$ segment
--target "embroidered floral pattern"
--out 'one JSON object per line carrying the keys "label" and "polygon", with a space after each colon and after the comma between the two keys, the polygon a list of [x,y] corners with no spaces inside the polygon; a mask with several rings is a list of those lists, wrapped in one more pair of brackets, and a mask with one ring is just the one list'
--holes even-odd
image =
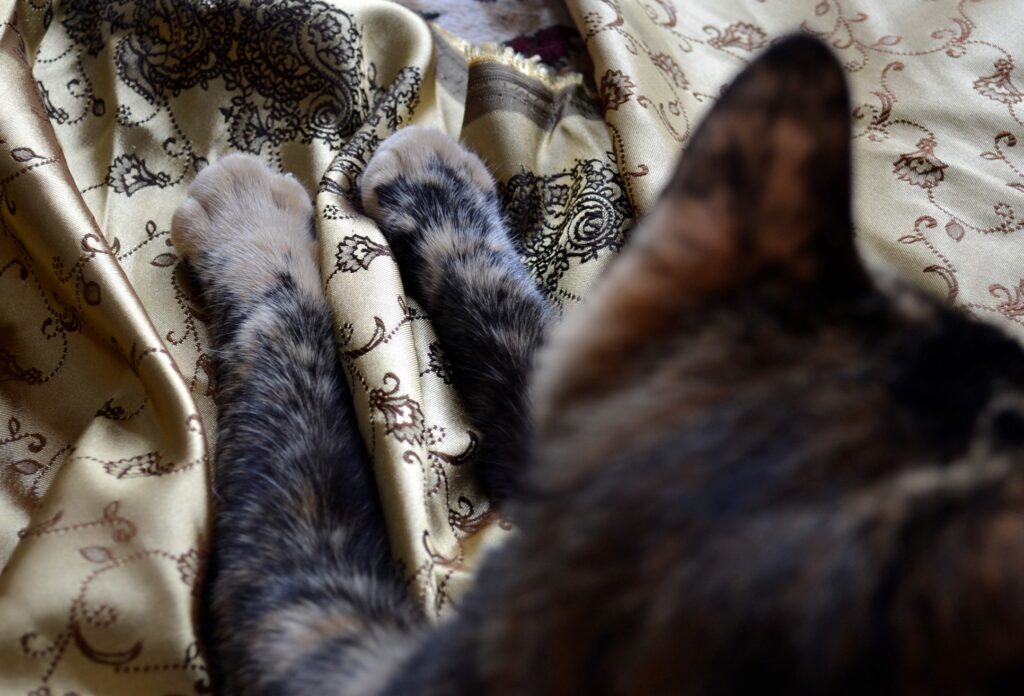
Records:
{"label": "embroidered floral pattern", "polygon": [[601,79],[600,93],[606,109],[614,110],[628,101],[634,92],[635,85],[628,75],[618,70],[608,70]]}
{"label": "embroidered floral pattern", "polygon": [[385,386],[392,384],[390,389],[373,389],[369,395],[369,405],[383,420],[386,433],[403,442],[423,444],[426,438],[424,417],[420,405],[407,395],[400,392],[400,379],[391,372],[384,376]]}
{"label": "embroidered floral pattern", "polygon": [[335,267],[337,271],[351,273],[360,270],[368,269],[373,260],[382,256],[391,256],[390,251],[387,246],[375,242],[363,235],[353,235],[338,243],[335,255]]}
{"label": "embroidered floral pattern", "polygon": [[894,162],[893,170],[898,178],[907,182],[912,185],[927,189],[932,189],[944,180],[944,172],[948,166],[934,155],[935,140],[931,138],[923,138],[917,144],[918,149],[910,153],[903,154]]}
{"label": "embroidered floral pattern", "polygon": [[680,66],[673,57],[666,53],[659,53],[652,56],[652,63],[668,77],[675,85],[681,89],[685,89],[690,85]]}
{"label": "embroidered floral pattern", "polygon": [[708,43],[715,48],[736,48],[748,52],[752,52],[765,46],[767,42],[767,35],[759,26],[746,22],[737,22],[730,25],[723,31],[711,26],[704,27],[704,31],[711,36]]}
{"label": "embroidered floral pattern", "polygon": [[999,300],[996,307],[999,312],[1008,317],[1012,318],[1024,316],[1024,279],[1021,279],[1018,285],[1012,289],[999,284],[994,284],[990,286],[989,291],[991,295]]}
{"label": "embroidered floral pattern", "polygon": [[1013,69],[1013,64],[1011,60],[1006,58],[1001,58],[994,63],[996,72],[992,75],[979,78],[973,83],[974,89],[983,95],[995,101],[1008,105],[1020,103],[1024,98],[1024,94],[1012,82],[1010,76]]}
{"label": "embroidered floral pattern", "polygon": [[116,192],[130,196],[144,188],[152,186],[163,188],[170,184],[170,178],[165,172],[153,173],[146,166],[145,162],[133,154],[125,154],[117,157],[111,164],[106,178],[109,186]]}

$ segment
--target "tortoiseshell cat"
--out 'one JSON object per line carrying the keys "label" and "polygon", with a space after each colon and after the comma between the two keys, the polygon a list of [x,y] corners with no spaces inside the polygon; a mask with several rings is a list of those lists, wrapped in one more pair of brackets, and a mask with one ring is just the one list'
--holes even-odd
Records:
{"label": "tortoiseshell cat", "polygon": [[487,560],[457,617],[434,630],[411,603],[391,558],[373,477],[340,368],[316,259],[309,198],[298,184],[246,156],[228,156],[201,173],[174,219],[173,238],[201,281],[219,359],[220,381],[214,536],[208,608],[213,627],[210,649],[228,694],[435,694],[1008,693],[1024,684],[1024,352],[997,331],[903,289],[883,294],[869,281],[855,252],[851,231],[849,104],[842,70],[827,49],[800,36],[778,43],[736,80],[697,131],[664,194],[585,306],[553,333],[536,377],[530,378],[533,355],[553,317],[517,257],[501,218],[491,178],[479,160],[439,132],[407,127],[382,144],[363,177],[363,204],[388,238],[407,285],[431,314],[474,427],[481,433],[480,477],[521,528],[513,540]]}

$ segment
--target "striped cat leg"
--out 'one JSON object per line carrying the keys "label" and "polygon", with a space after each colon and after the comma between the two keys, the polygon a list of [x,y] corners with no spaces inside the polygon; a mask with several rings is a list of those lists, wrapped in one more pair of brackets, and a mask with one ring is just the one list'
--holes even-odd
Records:
{"label": "striped cat leg", "polygon": [[265,694],[374,693],[413,647],[422,622],[412,607],[392,560],[370,464],[356,425],[349,392],[341,373],[329,310],[323,295],[312,230],[310,198],[295,180],[273,174],[253,156],[230,155],[201,172],[174,217],[171,234],[177,248],[188,258],[202,288],[218,360],[219,431],[214,479],[214,534],[208,590],[214,660],[228,693]]}
{"label": "striped cat leg", "polygon": [[467,408],[471,424],[483,437],[477,457],[478,476],[488,492],[499,500],[515,492],[527,456],[528,426],[527,388],[535,352],[553,315],[515,252],[499,207],[492,178],[480,160],[442,132],[409,126],[388,138],[371,159],[362,181],[363,208],[379,223],[399,264],[406,287],[429,311],[443,348],[452,365],[452,379]]}

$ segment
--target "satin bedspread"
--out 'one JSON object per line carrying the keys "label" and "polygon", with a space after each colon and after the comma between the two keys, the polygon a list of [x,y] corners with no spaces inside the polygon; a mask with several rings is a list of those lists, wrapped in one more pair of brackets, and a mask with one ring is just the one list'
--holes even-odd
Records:
{"label": "satin bedspread", "polygon": [[416,599],[433,618],[456,608],[482,552],[510,533],[472,483],[475,435],[469,431],[428,317],[406,294],[384,238],[351,204],[364,167],[380,140],[407,123],[433,126],[460,137],[489,163],[524,259],[553,306],[566,312],[580,301],[653,201],[700,117],[735,73],[775,37],[795,29],[819,34],[841,55],[853,84],[857,241],[868,259],[958,306],[1023,337],[1024,111],[1019,8],[1014,0],[676,0],[568,0],[568,11],[594,72],[555,71],[500,46],[473,46],[401,6],[376,0],[195,0],[0,0],[0,566],[0,693],[34,695],[203,693],[210,686],[196,638],[197,589],[209,540],[211,446],[216,435],[215,384],[203,315],[168,236],[170,217],[199,169],[231,150],[257,153],[275,168],[293,172],[315,197],[324,286],[334,313],[339,349],[375,467],[396,553]]}

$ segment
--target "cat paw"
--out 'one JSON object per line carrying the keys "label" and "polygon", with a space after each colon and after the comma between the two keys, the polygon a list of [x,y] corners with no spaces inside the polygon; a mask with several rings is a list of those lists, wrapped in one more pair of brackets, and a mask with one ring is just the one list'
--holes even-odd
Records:
{"label": "cat paw", "polygon": [[190,186],[187,197],[173,215],[170,238],[178,251],[187,258],[208,292],[226,291],[230,298],[244,299],[258,295],[280,282],[282,275],[290,275],[299,284],[319,291],[320,285],[316,243],[311,233],[312,203],[303,186],[291,177],[274,173],[260,160],[252,155],[232,154],[205,168]]}
{"label": "cat paw", "polygon": [[[381,225],[386,216],[402,212],[413,213],[416,207],[416,192],[423,192],[426,188],[450,194],[454,202],[468,193],[471,198],[487,198],[493,194],[495,187],[492,177],[479,157],[439,130],[410,125],[388,137],[379,147],[371,159],[362,177],[361,191],[364,210]],[[407,209],[396,211],[395,207]]]}

